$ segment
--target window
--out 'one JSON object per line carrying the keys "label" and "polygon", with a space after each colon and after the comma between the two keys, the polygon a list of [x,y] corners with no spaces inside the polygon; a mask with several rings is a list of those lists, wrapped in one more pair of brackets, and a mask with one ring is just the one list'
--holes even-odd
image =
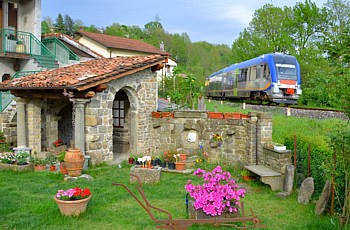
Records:
{"label": "window", "polygon": [[113,103],[113,126],[115,127],[122,128],[124,127],[125,115],[125,104],[123,100],[122,101],[118,100],[114,100]]}

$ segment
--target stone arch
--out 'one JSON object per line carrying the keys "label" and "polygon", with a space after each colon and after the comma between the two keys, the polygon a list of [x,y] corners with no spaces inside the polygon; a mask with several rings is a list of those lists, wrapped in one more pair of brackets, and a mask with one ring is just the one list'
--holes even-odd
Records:
{"label": "stone arch", "polygon": [[[139,105],[139,101],[138,96],[136,92],[133,88],[126,86],[120,88],[112,87],[110,91],[111,94],[114,95],[111,112],[112,112],[113,124],[113,160],[116,161],[122,160],[128,157],[130,153],[137,153],[137,140],[138,142],[137,129],[138,125],[137,117]],[[123,127],[119,128],[115,127],[114,120],[114,113],[113,109],[115,104],[118,99],[125,99],[125,122]]]}

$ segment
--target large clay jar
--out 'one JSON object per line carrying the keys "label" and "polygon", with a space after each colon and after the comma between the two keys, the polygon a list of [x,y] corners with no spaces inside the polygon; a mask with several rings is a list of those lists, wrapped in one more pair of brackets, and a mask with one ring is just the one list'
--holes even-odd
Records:
{"label": "large clay jar", "polygon": [[65,165],[66,163],[66,168],[68,172],[68,175],[72,177],[76,177],[81,175],[84,163],[84,156],[82,152],[81,152],[79,148],[74,148],[76,149],[69,149],[66,151],[66,155],[64,159]]}

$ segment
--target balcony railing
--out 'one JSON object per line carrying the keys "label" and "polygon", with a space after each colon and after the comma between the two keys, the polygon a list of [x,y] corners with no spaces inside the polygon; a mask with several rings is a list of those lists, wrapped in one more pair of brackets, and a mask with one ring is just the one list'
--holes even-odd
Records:
{"label": "balcony railing", "polygon": [[43,68],[55,68],[55,57],[45,45],[37,38],[33,34],[26,32],[19,31],[8,29],[0,29],[1,33],[1,50],[5,55],[8,53],[27,54],[35,58]]}
{"label": "balcony railing", "polygon": [[42,43],[50,50],[61,63],[65,65],[75,63],[73,62],[78,62],[80,61],[80,57],[78,56],[72,51],[63,43],[57,38],[55,37],[47,37],[49,38],[44,38],[42,39]]}

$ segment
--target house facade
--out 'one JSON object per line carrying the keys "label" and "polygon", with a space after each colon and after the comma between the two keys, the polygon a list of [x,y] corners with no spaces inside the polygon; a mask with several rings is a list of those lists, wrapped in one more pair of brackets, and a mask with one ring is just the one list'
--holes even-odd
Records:
{"label": "house facade", "polygon": [[163,55],[169,55],[165,52],[158,48],[153,46],[140,40],[133,39],[120,37],[97,33],[89,32],[84,31],[80,30],[75,38],[78,42],[88,47],[95,52],[100,54],[106,58],[110,58],[118,56],[144,56],[156,54]]}

